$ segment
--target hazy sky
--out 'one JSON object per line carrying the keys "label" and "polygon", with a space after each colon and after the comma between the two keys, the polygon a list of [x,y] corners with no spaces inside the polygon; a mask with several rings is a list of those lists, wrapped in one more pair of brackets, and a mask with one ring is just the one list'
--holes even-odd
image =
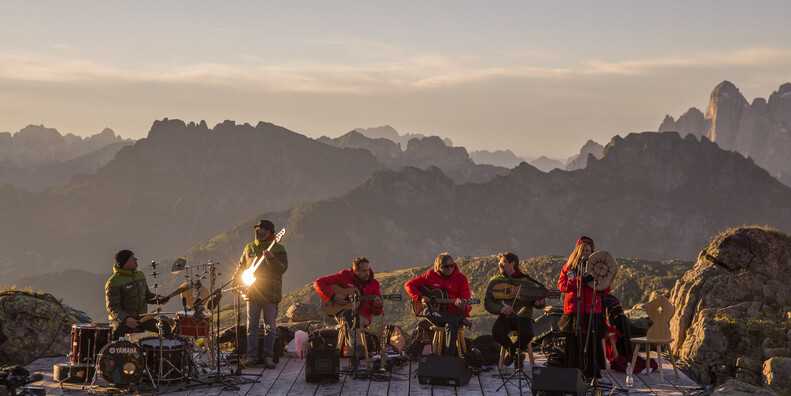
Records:
{"label": "hazy sky", "polygon": [[722,79],[732,81],[748,99],[768,96],[791,77],[791,1],[458,1],[148,1],[0,1],[0,131],[15,132],[29,124],[40,124],[86,137],[109,127],[124,137],[144,138],[154,120],[167,117],[191,121],[206,120],[210,127],[229,118],[239,123],[271,122],[312,137],[338,136],[354,128],[390,125],[402,133],[438,134],[470,149],[510,149],[519,155],[570,156],[590,138],[604,144],[614,135],[657,129],[666,113],[677,117],[693,105],[704,111],[711,91]]}

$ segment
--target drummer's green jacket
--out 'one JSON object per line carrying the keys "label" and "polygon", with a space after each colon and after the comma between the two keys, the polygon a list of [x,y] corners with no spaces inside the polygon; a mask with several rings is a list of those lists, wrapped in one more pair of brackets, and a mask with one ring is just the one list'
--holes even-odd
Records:
{"label": "drummer's green jacket", "polygon": [[128,316],[136,317],[147,312],[147,304],[155,302],[156,295],[149,290],[144,273],[138,270],[130,270],[120,269],[114,266],[114,274],[110,277],[105,286],[106,306],[109,316],[111,322],[123,323]]}
{"label": "drummer's green jacket", "polygon": [[492,290],[496,284],[505,283],[516,286],[522,285],[522,287],[544,287],[544,285],[528,276],[517,270],[510,278],[502,274],[498,274],[491,278],[486,291],[484,303],[484,308],[493,315],[501,315],[500,311],[505,304],[512,306],[518,317],[533,317],[533,308],[542,308],[546,303],[535,305],[536,301],[528,300],[528,301],[517,299],[515,303],[511,300],[499,300],[494,298]]}

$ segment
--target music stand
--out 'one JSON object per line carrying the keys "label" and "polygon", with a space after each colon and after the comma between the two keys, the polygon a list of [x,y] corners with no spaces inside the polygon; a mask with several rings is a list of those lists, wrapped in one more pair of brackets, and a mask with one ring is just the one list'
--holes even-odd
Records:
{"label": "music stand", "polygon": [[[531,386],[532,382],[523,369],[523,354],[521,346],[521,327],[522,323],[517,312],[512,312],[517,321],[517,340],[516,344],[517,352],[517,356],[514,363],[515,365],[515,370],[511,375],[504,379],[503,384],[497,388],[496,392],[502,388],[513,379],[516,375],[518,379],[518,387],[520,391],[520,395],[522,394],[522,390],[524,386],[521,379],[525,379],[525,385]],[[516,296],[514,302],[520,298],[520,293],[522,285],[521,282],[517,289]]]}
{"label": "music stand", "polygon": [[[351,358],[352,362],[343,372],[347,374],[352,373],[354,379],[366,379],[370,376],[367,368],[361,370],[359,367],[359,362],[357,353],[358,339],[357,341],[359,315],[358,312],[361,304],[355,306],[355,304],[358,300],[358,295],[356,291],[347,297],[352,305],[351,309],[352,313],[351,333],[347,331],[347,338],[350,333],[354,340],[351,342],[352,350]],[[348,324],[344,317],[344,326],[348,325]],[[340,345],[339,347],[341,351],[344,345]],[[361,337],[365,335],[360,332]],[[346,340],[343,341],[345,345]]]}

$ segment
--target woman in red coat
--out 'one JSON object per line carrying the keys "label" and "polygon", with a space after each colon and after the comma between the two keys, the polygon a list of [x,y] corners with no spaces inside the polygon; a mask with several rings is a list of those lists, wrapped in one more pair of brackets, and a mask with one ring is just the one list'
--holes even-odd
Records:
{"label": "woman in red coat", "polygon": [[[601,339],[605,337],[607,331],[605,319],[601,313],[601,295],[607,294],[611,288],[600,291],[596,291],[587,284],[595,278],[593,274],[585,272],[585,268],[588,257],[594,252],[594,244],[591,238],[583,236],[578,240],[574,249],[560,273],[558,281],[558,289],[565,294],[564,313],[559,322],[560,330],[566,333],[566,348],[565,359],[566,367],[580,368],[587,378],[601,378],[600,369],[605,368],[604,355],[601,347]],[[590,351],[595,351],[596,365],[599,370],[594,370],[594,354]],[[593,331],[591,337],[587,337],[589,327]],[[584,353],[587,340],[588,353]]]}

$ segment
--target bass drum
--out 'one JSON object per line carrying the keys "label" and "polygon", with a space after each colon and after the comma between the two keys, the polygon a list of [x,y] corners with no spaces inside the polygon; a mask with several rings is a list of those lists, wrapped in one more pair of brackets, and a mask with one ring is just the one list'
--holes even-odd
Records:
{"label": "bass drum", "polygon": [[145,358],[143,350],[137,345],[128,341],[116,341],[106,345],[99,354],[98,362],[99,372],[102,377],[111,384],[124,386],[132,384],[139,380],[145,371]]}

